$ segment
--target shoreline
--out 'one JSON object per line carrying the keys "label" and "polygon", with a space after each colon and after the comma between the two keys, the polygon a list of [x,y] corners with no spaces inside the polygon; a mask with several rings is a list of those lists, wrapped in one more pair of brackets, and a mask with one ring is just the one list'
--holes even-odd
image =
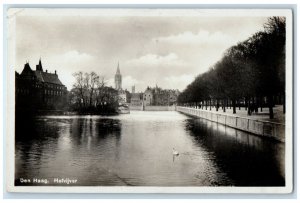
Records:
{"label": "shoreline", "polygon": [[274,139],[281,142],[285,142],[285,124],[267,121],[248,118],[243,117],[234,115],[228,115],[220,113],[210,112],[205,110],[186,107],[177,106],[177,111],[183,113],[187,115],[193,116],[201,118],[227,126],[240,130],[257,135],[262,137],[266,137]]}

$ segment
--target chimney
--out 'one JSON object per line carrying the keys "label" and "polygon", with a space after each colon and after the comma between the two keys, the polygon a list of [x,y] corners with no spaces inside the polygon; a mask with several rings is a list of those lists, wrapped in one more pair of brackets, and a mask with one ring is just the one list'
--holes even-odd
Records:
{"label": "chimney", "polygon": [[46,68],[46,73],[48,73],[48,70]]}
{"label": "chimney", "polygon": [[56,69],[55,71],[55,75],[57,75]]}

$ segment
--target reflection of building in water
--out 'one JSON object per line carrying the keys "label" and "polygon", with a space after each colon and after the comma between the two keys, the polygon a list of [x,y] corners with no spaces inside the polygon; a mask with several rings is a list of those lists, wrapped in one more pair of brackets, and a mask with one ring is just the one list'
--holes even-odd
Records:
{"label": "reflection of building in water", "polygon": [[16,90],[15,88],[16,96],[16,109],[20,108],[23,109],[33,109],[40,110],[38,109],[57,110],[61,110],[65,106],[66,102],[67,93],[67,89],[62,83],[59,79],[56,71],[53,73],[49,73],[48,70],[44,71],[42,65],[41,58],[38,65],[36,65],[36,70],[32,70],[28,62],[24,66],[24,68],[20,75],[17,71],[15,74],[15,78]]}

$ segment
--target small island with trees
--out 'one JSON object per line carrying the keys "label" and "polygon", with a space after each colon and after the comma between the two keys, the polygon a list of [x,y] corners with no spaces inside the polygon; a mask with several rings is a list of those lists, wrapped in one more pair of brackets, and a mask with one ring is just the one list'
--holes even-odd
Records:
{"label": "small island with trees", "polygon": [[106,86],[104,78],[98,75],[94,72],[89,73],[77,72],[72,75],[75,77],[75,83],[70,91],[69,96],[69,110],[81,114],[117,114],[119,105],[118,100],[118,91],[111,87]]}

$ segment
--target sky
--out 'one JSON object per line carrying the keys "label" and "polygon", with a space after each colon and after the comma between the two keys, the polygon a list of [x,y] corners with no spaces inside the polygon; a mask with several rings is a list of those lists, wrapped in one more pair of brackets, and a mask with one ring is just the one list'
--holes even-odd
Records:
{"label": "sky", "polygon": [[16,16],[15,38],[16,50],[15,70],[21,72],[27,60],[33,70],[41,57],[44,70],[52,73],[56,70],[61,81],[70,90],[74,82],[73,73],[78,71],[89,72],[93,71],[104,77],[108,86],[114,86],[114,77],[118,63],[122,76],[122,88],[131,91],[131,86],[135,85],[136,92],[144,91],[147,86],[153,87],[157,85],[165,89],[177,89],[181,91],[198,75],[206,71],[221,58],[225,50],[239,42],[245,40],[257,31],[263,30],[263,24],[267,21],[267,17],[201,16],[124,16],[116,15],[104,16],[74,15],[70,16],[66,15],[49,16],[45,13],[44,15],[35,16],[25,15]]}

